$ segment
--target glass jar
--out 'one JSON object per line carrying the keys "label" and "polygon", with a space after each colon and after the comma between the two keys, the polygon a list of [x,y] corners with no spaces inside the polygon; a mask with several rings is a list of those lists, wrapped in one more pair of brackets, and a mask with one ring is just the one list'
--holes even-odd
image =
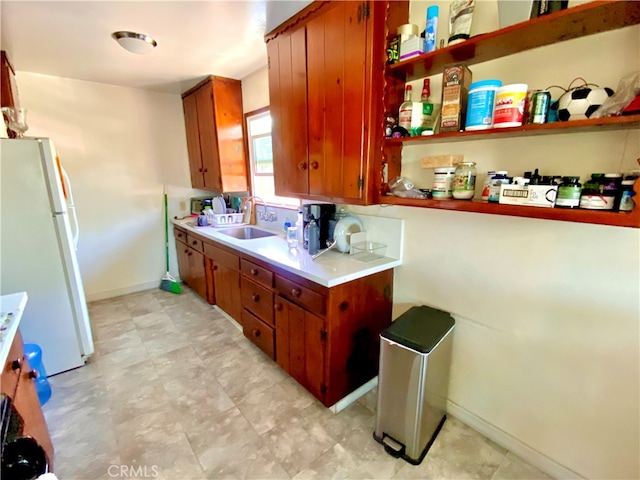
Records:
{"label": "glass jar", "polygon": [[453,183],[453,190],[452,194],[455,199],[466,199],[464,200],[472,199],[475,193],[475,187],[476,173],[475,162],[462,162],[457,165],[454,176]]}
{"label": "glass jar", "polygon": [[582,188],[582,185],[579,183],[580,177],[576,176],[566,176],[562,178],[562,183],[558,188],[555,207],[558,208],[575,208],[579,207]]}

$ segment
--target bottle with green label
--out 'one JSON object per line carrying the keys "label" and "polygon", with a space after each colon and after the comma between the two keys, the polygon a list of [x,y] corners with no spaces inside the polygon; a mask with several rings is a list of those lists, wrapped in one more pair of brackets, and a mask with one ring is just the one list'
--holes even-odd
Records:
{"label": "bottle with green label", "polygon": [[411,136],[424,136],[434,134],[440,112],[440,104],[433,103],[430,98],[430,78],[425,78],[421,96],[421,102],[414,104],[412,115]]}

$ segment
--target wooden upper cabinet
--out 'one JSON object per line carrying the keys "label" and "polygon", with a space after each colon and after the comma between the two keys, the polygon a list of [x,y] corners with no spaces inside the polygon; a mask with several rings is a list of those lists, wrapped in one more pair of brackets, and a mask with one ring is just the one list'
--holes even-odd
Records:
{"label": "wooden upper cabinet", "polygon": [[282,36],[267,44],[270,103],[270,112],[272,119],[272,138],[274,169],[274,180],[276,194],[284,196],[305,196],[309,194],[307,139],[307,85],[306,62],[306,33],[304,28],[300,28],[287,35]]}
{"label": "wooden upper cabinet", "polygon": [[0,107],[12,107],[19,108],[20,106],[17,87],[14,70],[7,56],[5,51],[0,51]]}
{"label": "wooden upper cabinet", "polygon": [[[375,162],[381,162],[382,143],[384,135],[383,74],[386,58],[386,40],[408,16],[408,2],[367,1],[357,2],[315,2],[266,37],[270,63],[269,78],[273,122],[272,133],[274,140],[274,172],[277,195],[293,195],[308,199],[368,205],[374,201],[374,191],[379,188],[380,180],[374,177]],[[305,141],[304,145],[294,144],[298,140]],[[306,96],[300,93],[306,86]]]}
{"label": "wooden upper cabinet", "polygon": [[192,187],[220,192],[243,191],[247,190],[247,171],[243,135],[243,119],[241,81],[222,77],[211,76],[182,95]]}

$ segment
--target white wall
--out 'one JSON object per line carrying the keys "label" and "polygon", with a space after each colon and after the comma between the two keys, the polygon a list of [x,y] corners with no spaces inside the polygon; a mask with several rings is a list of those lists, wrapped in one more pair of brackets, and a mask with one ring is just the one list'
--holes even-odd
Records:
{"label": "white wall", "polygon": [[[180,203],[191,196],[184,123],[180,96],[23,72],[17,72],[17,79],[21,104],[28,109],[29,136],[45,136],[53,138],[64,166],[72,182],[81,232],[78,249],[78,256],[87,298],[93,300],[158,286],[165,270],[164,249],[163,185],[167,185],[171,199],[169,215],[183,215],[189,212],[180,209]],[[175,250],[171,247],[171,272],[177,276]]]}
{"label": "white wall", "polygon": [[242,79],[243,112],[245,113],[253,111],[269,105],[268,76],[268,67],[265,66]]}
{"label": "white wall", "polygon": [[[396,316],[414,304],[427,304],[452,312],[457,320],[449,397],[450,412],[557,476],[580,476],[603,479],[640,477],[640,348],[640,231],[633,229],[403,207],[351,207],[356,212],[405,218],[404,264],[396,270],[394,296]],[[640,137],[638,130],[569,134],[499,140],[483,140],[409,147],[403,151],[403,173],[420,186],[430,187],[433,173],[418,167],[421,156],[454,153],[478,163],[478,172],[503,168],[515,175],[539,166],[543,173],[576,174],[584,178],[596,171],[625,171],[637,166],[635,159],[640,157]],[[635,27],[578,40],[471,67],[475,80],[498,78],[506,83],[527,82],[535,89],[555,84],[567,86],[575,76],[616,89],[619,77],[640,67],[640,27]],[[479,16],[473,20],[476,31],[487,31],[497,27],[497,19],[486,12],[496,5],[476,1]],[[411,2],[414,23],[424,24],[423,14],[429,2]],[[432,78],[433,97],[440,97],[440,76]],[[486,18],[496,26],[477,25],[475,20]],[[441,25],[449,18],[441,6]]]}

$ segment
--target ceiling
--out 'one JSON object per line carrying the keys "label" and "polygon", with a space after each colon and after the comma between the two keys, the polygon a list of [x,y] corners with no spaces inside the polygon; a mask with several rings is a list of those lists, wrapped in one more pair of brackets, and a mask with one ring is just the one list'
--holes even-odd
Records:
{"label": "ceiling", "polygon": [[[183,92],[208,75],[213,74],[239,79],[266,65],[266,48],[263,35],[307,5],[309,1],[228,0],[223,1],[13,1],[2,0],[0,4],[2,49],[6,51],[16,71],[37,73],[177,94]],[[126,30],[147,34],[154,38],[158,45],[149,55],[137,55],[124,50],[111,37],[112,32]]]}

